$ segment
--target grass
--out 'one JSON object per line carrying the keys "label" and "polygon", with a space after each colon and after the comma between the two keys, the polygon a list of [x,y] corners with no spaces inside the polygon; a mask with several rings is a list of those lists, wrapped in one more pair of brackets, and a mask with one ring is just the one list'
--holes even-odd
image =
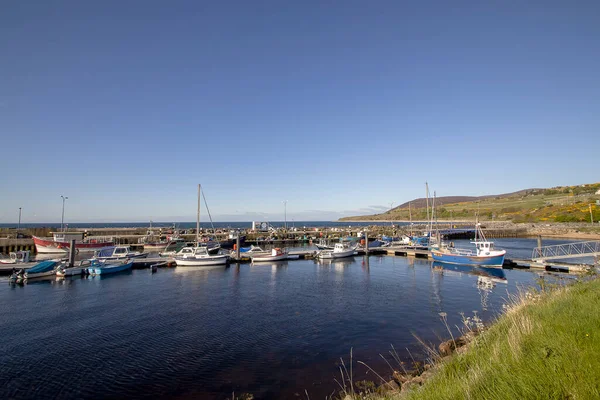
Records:
{"label": "grass", "polygon": [[529,294],[518,299],[494,325],[475,339],[466,352],[458,354],[438,367],[437,371],[423,386],[402,395],[389,395],[381,398],[432,399],[585,399],[600,398],[600,309],[600,279],[580,282],[545,293]]}

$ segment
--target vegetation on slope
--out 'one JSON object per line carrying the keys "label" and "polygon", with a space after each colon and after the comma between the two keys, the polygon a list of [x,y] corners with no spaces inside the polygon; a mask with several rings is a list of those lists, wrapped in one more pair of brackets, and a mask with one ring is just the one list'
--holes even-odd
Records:
{"label": "vegetation on slope", "polygon": [[[596,200],[600,200],[600,195],[595,194],[600,188],[600,183],[586,185],[526,190],[506,195],[490,196],[482,197],[475,201],[464,201],[446,204],[436,207],[436,213],[439,220],[473,220],[478,212],[480,220],[488,220],[522,222],[589,222],[592,217],[594,221],[600,221],[600,206],[596,205]],[[339,220],[343,221],[378,220],[386,221],[393,220],[410,220],[408,203],[384,213],[374,215],[347,217]],[[421,198],[415,201],[421,207],[414,207],[411,202],[410,213],[414,221],[427,219],[427,209],[422,204]],[[592,212],[590,216],[590,206]]]}
{"label": "vegetation on slope", "polygon": [[487,331],[476,338],[466,352],[456,355],[449,361],[440,366],[436,373],[420,388],[408,392],[407,399],[455,399],[459,398],[490,399],[540,398],[581,399],[600,398],[600,335],[597,328],[600,324],[600,312],[597,307],[600,300],[600,280],[596,279],[588,282],[580,282],[545,293],[531,293],[510,309]]}

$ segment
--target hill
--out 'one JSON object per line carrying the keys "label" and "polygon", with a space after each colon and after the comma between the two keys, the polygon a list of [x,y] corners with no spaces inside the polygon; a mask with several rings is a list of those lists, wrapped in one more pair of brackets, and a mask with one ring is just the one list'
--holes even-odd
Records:
{"label": "hill", "polygon": [[[600,198],[600,183],[572,186],[565,186],[546,189],[527,189],[511,193],[478,197],[464,196],[448,196],[436,198],[436,215],[439,220],[474,220],[477,213],[480,220],[488,220],[522,222],[589,222],[592,217],[594,222],[600,221],[600,205],[595,204]],[[391,210],[381,214],[340,218],[340,221],[350,221],[409,220],[409,202],[412,220],[427,220],[426,198],[419,198],[401,205]]]}

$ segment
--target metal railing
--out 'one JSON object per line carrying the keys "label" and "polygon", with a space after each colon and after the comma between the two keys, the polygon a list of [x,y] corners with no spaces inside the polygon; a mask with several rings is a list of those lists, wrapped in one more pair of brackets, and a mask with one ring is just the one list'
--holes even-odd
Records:
{"label": "metal railing", "polygon": [[540,262],[550,259],[562,259],[584,257],[600,256],[600,241],[588,241],[586,242],[580,242],[557,245],[538,247],[533,249],[532,256],[532,260]]}

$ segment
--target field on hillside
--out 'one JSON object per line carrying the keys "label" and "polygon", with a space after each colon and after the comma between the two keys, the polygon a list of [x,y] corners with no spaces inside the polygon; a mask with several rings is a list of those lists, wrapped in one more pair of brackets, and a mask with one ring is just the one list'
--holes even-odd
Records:
{"label": "field on hillside", "polygon": [[[545,189],[535,189],[504,197],[500,195],[479,200],[446,204],[436,209],[437,219],[448,220],[474,219],[478,214],[480,220],[488,220],[523,222],[589,222],[592,217],[595,222],[600,220],[600,206],[596,204],[600,196],[595,194],[600,188],[600,183],[595,184]],[[426,207],[414,208],[403,207],[394,209],[385,213],[367,216],[346,217],[340,220],[410,220],[427,220],[427,211]]]}

